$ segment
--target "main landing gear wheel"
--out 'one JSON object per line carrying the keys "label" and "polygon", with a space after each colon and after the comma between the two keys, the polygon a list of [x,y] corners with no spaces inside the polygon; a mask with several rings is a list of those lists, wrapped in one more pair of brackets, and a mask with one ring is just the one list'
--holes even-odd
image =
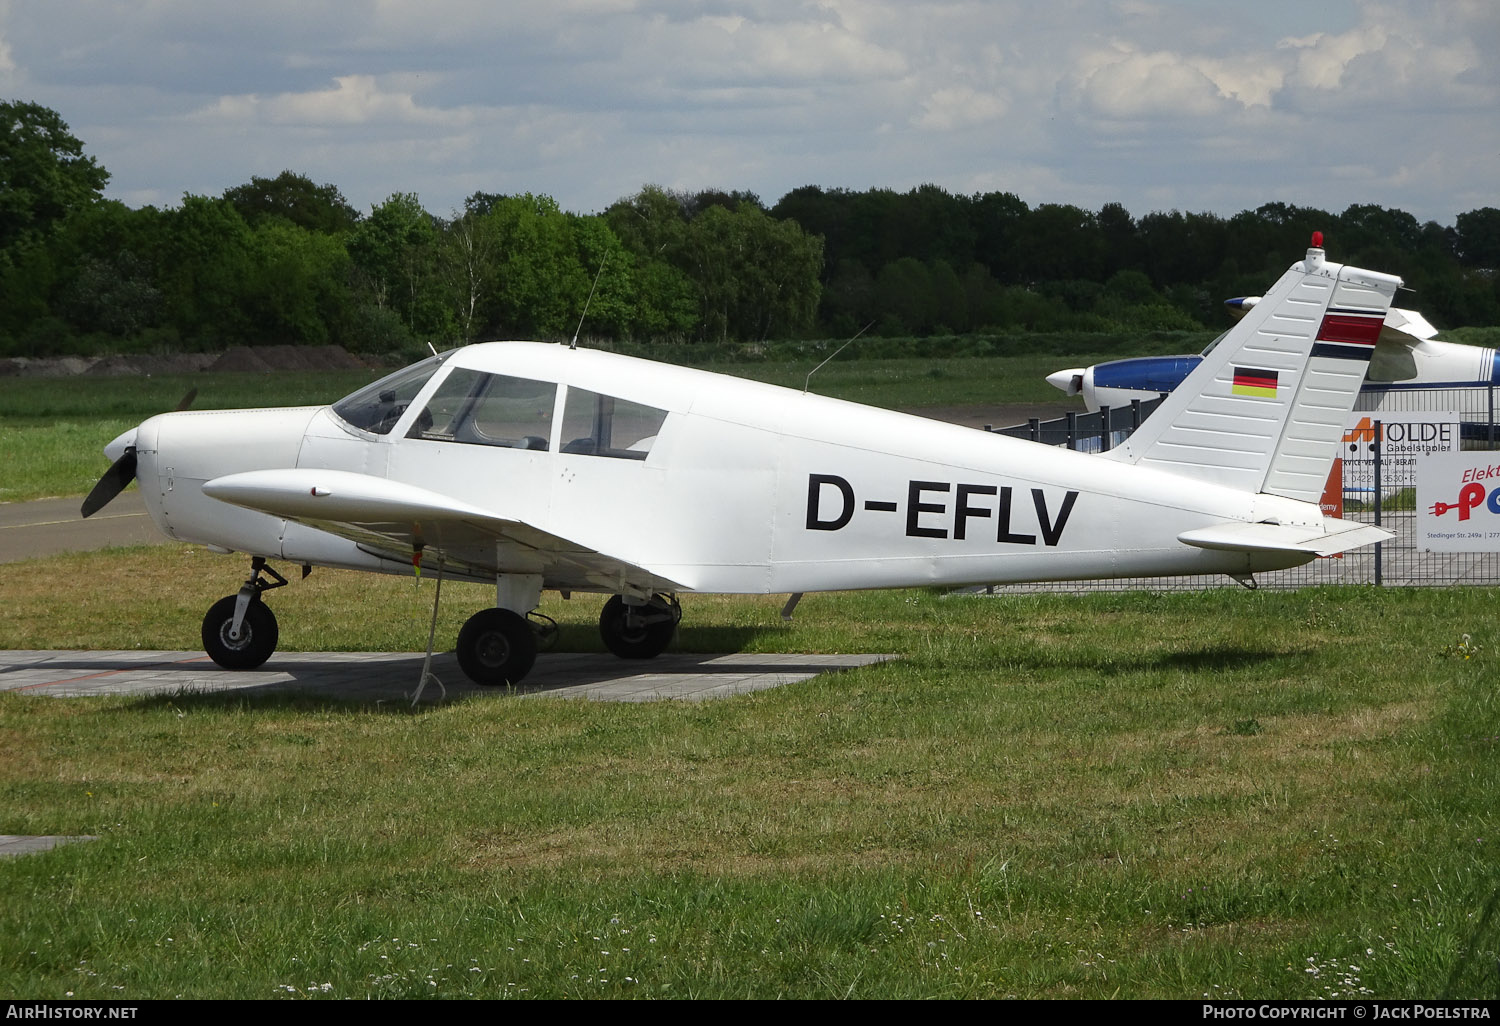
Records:
{"label": "main landing gear wheel", "polygon": [[457,659],[464,673],[478,685],[493,686],[519,683],[532,669],[537,653],[537,640],[532,628],[525,618],[509,610],[490,608],[478,612],[467,621],[459,632],[456,648]]}
{"label": "main landing gear wheel", "polygon": [[261,666],[275,651],[279,636],[277,621],[269,607],[256,596],[248,604],[238,637],[233,636],[232,632],[237,596],[231,595],[223,598],[211,606],[203,621],[201,635],[205,651],[219,666],[232,670],[249,670]]}
{"label": "main landing gear wheel", "polygon": [[630,659],[646,659],[655,657],[665,650],[672,639],[681,616],[680,606],[675,599],[657,595],[647,603],[636,606],[628,606],[621,596],[615,595],[606,602],[600,617],[600,633],[607,648],[618,657]]}

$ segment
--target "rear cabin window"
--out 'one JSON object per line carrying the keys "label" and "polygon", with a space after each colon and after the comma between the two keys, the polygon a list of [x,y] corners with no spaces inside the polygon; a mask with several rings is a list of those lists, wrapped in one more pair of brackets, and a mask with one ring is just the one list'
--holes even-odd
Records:
{"label": "rear cabin window", "polygon": [[646,458],[666,417],[666,411],[582,389],[570,387],[566,395],[561,434],[561,450],[566,453],[590,455],[614,458],[642,460]]}
{"label": "rear cabin window", "polygon": [[460,368],[454,370],[439,386],[409,433],[407,437],[463,443],[536,450],[547,450],[557,388],[556,384]]}

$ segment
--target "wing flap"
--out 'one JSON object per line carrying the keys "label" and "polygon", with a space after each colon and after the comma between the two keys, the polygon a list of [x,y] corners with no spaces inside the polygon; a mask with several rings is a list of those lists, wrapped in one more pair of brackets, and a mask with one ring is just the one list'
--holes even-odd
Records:
{"label": "wing flap", "polygon": [[684,586],[651,570],[525,523],[430,490],[374,476],[336,470],[286,469],[233,474],[210,480],[201,489],[211,498],[296,522],[340,536],[404,562],[418,548],[443,561],[481,573],[541,573],[553,586],[620,590],[625,583],[665,591],[688,590]]}
{"label": "wing flap", "polygon": [[1199,548],[1243,552],[1291,552],[1327,556],[1394,537],[1392,533],[1376,526],[1333,518],[1324,518],[1321,526],[1303,526],[1262,523],[1230,523],[1185,532],[1177,537],[1179,541]]}

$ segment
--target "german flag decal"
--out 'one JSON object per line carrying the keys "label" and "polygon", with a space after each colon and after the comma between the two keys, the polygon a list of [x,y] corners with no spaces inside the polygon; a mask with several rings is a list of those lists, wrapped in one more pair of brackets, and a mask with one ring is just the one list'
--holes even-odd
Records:
{"label": "german flag decal", "polygon": [[1231,394],[1238,395],[1273,399],[1277,396],[1278,371],[1235,367]]}

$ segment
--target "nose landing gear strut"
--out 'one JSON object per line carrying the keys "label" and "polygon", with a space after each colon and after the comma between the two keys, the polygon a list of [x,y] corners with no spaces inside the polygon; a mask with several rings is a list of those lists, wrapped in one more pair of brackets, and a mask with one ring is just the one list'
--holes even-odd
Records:
{"label": "nose landing gear strut", "polygon": [[[284,586],[289,582],[267,564],[263,557],[254,557],[251,575],[235,595],[224,597],[211,606],[202,622],[201,635],[205,651],[217,664],[227,669],[246,670],[259,667],[275,652],[279,636],[276,618],[261,597],[263,592]],[[262,575],[273,579],[268,582]]]}

